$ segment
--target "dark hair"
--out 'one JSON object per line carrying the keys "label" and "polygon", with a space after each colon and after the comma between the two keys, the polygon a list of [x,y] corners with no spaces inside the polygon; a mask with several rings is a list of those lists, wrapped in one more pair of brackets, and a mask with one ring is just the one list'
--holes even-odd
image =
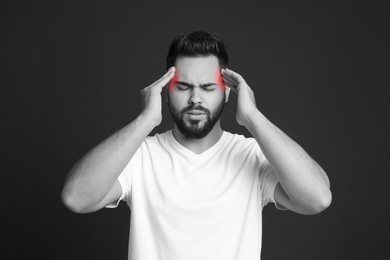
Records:
{"label": "dark hair", "polygon": [[167,69],[174,65],[177,57],[180,56],[187,56],[194,57],[201,56],[214,55],[218,58],[219,64],[222,68],[227,67],[228,63],[228,55],[225,48],[223,41],[215,34],[200,30],[196,30],[188,33],[182,33],[177,36],[172,42],[169,48],[168,54],[166,60],[166,65]]}

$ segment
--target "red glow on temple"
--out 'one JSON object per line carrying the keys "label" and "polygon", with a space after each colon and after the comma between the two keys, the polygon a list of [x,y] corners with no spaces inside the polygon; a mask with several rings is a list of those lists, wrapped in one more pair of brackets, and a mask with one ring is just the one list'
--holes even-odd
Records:
{"label": "red glow on temple", "polygon": [[168,85],[168,92],[171,92],[175,86],[175,82],[177,81],[178,77],[178,75],[177,70],[175,70],[173,78],[171,79]]}
{"label": "red glow on temple", "polygon": [[216,81],[221,90],[224,91],[225,89],[224,84],[222,78],[221,71],[218,69],[215,74]]}

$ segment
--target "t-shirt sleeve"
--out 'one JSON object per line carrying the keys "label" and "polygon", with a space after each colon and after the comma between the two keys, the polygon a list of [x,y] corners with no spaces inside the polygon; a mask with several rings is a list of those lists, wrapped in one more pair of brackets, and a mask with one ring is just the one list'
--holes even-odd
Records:
{"label": "t-shirt sleeve", "polygon": [[274,203],[277,208],[277,204],[274,198],[274,192],[277,185],[279,181],[272,167],[269,163],[267,159],[266,158],[262,164],[261,164],[259,177],[260,181],[260,189],[262,197],[262,207],[266,206],[269,202],[270,202]]}
{"label": "t-shirt sleeve", "polygon": [[108,208],[116,208],[119,204],[121,200],[126,202],[129,207],[131,206],[131,196],[132,192],[133,174],[134,176],[136,169],[137,171],[141,170],[140,163],[141,165],[141,152],[143,144],[137,149],[137,151],[136,152],[125,167],[120,174],[117,179],[120,185],[121,189],[121,195],[119,199],[110,204],[105,207]]}
{"label": "t-shirt sleeve", "polygon": [[279,181],[277,177],[273,168],[263,153],[260,147],[257,143],[258,142],[254,141],[255,143],[257,155],[260,164],[259,177],[259,185],[261,196],[261,202],[262,208],[268,204],[270,202],[274,203],[277,208],[278,208],[278,206],[274,198],[274,192],[277,185]]}

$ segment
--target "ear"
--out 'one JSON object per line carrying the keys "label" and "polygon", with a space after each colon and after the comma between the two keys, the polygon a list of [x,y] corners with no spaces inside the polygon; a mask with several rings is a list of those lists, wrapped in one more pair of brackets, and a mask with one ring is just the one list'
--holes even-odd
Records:
{"label": "ear", "polygon": [[225,103],[229,102],[228,101],[229,96],[231,89],[225,85]]}

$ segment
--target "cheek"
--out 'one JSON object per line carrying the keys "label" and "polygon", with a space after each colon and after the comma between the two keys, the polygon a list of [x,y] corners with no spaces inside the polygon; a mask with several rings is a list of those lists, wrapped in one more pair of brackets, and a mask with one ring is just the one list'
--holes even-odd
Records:
{"label": "cheek", "polygon": [[214,91],[216,92],[212,94],[208,94],[207,96],[204,100],[204,106],[210,110],[214,110],[224,101],[224,97],[223,93],[219,91]]}
{"label": "cheek", "polygon": [[168,94],[170,106],[174,108],[176,110],[181,110],[185,105],[186,107],[185,99],[186,98],[181,95],[177,95],[179,94],[173,89]]}

